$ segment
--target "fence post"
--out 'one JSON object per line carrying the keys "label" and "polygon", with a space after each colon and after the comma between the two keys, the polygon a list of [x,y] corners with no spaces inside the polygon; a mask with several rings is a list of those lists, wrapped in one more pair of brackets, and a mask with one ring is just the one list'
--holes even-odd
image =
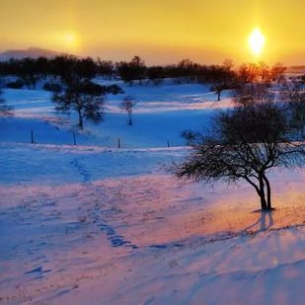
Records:
{"label": "fence post", "polygon": [[73,142],[75,146],[76,144],[76,136],[74,131],[73,133]]}
{"label": "fence post", "polygon": [[118,148],[121,148],[121,141],[119,137],[118,140]]}
{"label": "fence post", "polygon": [[168,139],[167,142],[167,146],[170,147],[170,144]]}

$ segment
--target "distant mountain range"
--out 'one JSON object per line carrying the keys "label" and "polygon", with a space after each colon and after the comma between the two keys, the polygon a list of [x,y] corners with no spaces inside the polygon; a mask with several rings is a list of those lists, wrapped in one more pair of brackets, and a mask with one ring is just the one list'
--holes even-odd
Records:
{"label": "distant mountain range", "polygon": [[61,53],[40,48],[38,48],[32,47],[34,48],[30,48],[22,50],[8,50],[2,53],[0,53],[0,61],[4,61],[8,60],[12,58],[17,59],[21,59],[27,57],[31,58],[46,57],[48,58],[58,56],[56,55],[61,55]]}

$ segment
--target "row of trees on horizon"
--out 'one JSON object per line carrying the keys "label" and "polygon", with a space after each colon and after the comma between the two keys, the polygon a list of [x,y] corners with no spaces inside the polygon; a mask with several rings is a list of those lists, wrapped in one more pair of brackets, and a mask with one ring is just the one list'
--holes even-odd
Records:
{"label": "row of trees on horizon", "polygon": [[[230,87],[236,78],[245,82],[254,82],[259,79],[265,82],[280,81],[286,69],[282,64],[276,64],[270,67],[263,63],[256,64],[252,63],[243,64],[235,68],[232,60],[226,60],[220,65],[202,65],[194,62],[189,59],[184,59],[176,64],[160,66],[162,65],[147,66],[141,57],[135,56],[128,62],[124,61],[114,62],[99,59],[95,60],[89,57],[85,58],[80,58],[70,55],[61,55],[53,58],[40,57],[36,59],[31,58],[17,59],[11,59],[7,61],[0,62],[0,76],[4,76],[13,75],[18,77],[18,82],[10,85],[17,87],[22,85],[31,88],[35,88],[37,80],[46,78],[47,76],[64,77],[72,66],[76,73],[80,74],[88,78],[99,76],[109,79],[115,79],[119,78],[131,85],[136,82],[140,84],[151,84],[160,85],[164,79],[171,78],[179,82],[217,83],[224,87]],[[305,82],[305,75],[303,79]]]}
{"label": "row of trees on horizon", "polygon": [[[186,59],[181,61],[176,65],[147,67],[142,59],[136,56],[128,62],[121,62],[115,63],[99,60],[95,61],[91,58],[78,58],[74,56],[63,55],[50,59],[42,57],[37,59],[26,58],[19,60],[12,59],[6,62],[0,62],[0,74],[6,83],[6,87],[15,88],[21,88],[25,86],[34,89],[38,80],[44,80],[43,89],[53,92],[52,99],[56,104],[56,109],[61,112],[77,111],[78,117],[78,127],[83,130],[84,120],[88,119],[97,123],[103,121],[103,113],[104,95],[109,94],[121,94],[125,92],[116,84],[104,86],[95,83],[94,78],[99,76],[111,79],[115,82],[120,79],[131,85],[136,82],[141,85],[152,83],[158,86],[166,78],[172,78],[176,83],[195,82],[210,85],[211,91],[215,91],[219,102],[222,91],[228,89],[235,94],[242,95],[246,104],[255,94],[258,99],[272,83],[285,83],[284,75],[286,68],[280,64],[269,67],[263,63],[257,64],[251,63],[242,65],[235,69],[231,60],[225,60],[222,65],[203,66]],[[121,107],[129,114],[128,124],[132,125],[131,115],[134,102],[133,97],[128,96],[123,99]],[[1,111],[2,115],[9,114],[8,107],[5,111]],[[305,82],[305,74],[297,83]],[[254,91],[252,84],[259,84]],[[297,90],[297,84],[291,90]],[[3,107],[4,101],[0,100]],[[7,82],[11,77],[12,81]]]}

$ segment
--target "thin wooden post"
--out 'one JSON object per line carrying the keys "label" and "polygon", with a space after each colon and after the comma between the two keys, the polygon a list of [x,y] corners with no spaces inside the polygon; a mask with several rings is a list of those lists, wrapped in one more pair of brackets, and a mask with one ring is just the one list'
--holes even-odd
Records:
{"label": "thin wooden post", "polygon": [[76,144],[76,136],[74,131],[73,133],[73,142],[75,146]]}
{"label": "thin wooden post", "polygon": [[121,141],[119,137],[118,140],[118,148],[121,148]]}
{"label": "thin wooden post", "polygon": [[168,139],[167,142],[167,146],[170,147],[170,144]]}

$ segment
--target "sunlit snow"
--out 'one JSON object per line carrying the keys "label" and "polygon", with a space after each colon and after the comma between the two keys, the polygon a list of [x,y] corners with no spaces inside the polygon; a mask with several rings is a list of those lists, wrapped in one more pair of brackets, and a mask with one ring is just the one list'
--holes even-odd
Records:
{"label": "sunlit snow", "polygon": [[[252,187],[243,182],[229,187],[221,183],[213,187],[209,185],[185,183],[177,180],[165,170],[166,165],[182,159],[189,151],[180,135],[184,129],[210,128],[209,119],[216,109],[230,107],[229,92],[224,92],[222,101],[216,102],[216,95],[202,85],[186,84],[176,85],[169,80],[161,86],[128,86],[121,84],[126,93],[116,96],[107,96],[105,122],[96,126],[85,121],[85,130],[79,134],[75,126],[76,120],[73,114],[69,116],[56,113],[50,99],[50,93],[39,90],[4,90],[4,99],[15,108],[15,117],[0,120],[0,304],[263,304],[304,304],[305,258],[305,195],[304,190],[305,176],[302,170],[295,172],[277,169],[270,174],[275,210],[272,214],[258,212],[259,200]],[[133,126],[127,126],[127,115],[118,107],[125,94],[133,95],[136,102]],[[73,133],[76,133],[77,145],[73,145]],[[35,144],[31,144],[32,131]],[[118,138],[122,147],[118,149]]]}

